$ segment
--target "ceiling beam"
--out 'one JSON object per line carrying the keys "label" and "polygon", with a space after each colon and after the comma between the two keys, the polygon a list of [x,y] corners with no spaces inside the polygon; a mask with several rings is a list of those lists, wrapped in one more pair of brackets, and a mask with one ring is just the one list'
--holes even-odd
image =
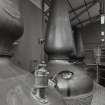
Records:
{"label": "ceiling beam", "polygon": [[[89,10],[88,12],[88,8],[87,10],[88,16],[91,23],[91,16]],[[86,3],[86,0],[84,0],[84,1],[86,8],[88,7]]]}
{"label": "ceiling beam", "polygon": [[[74,11],[77,11],[80,9],[84,8],[85,6],[85,4],[84,4],[82,5],[81,5],[74,9]],[[90,1],[86,3],[87,6],[93,3],[93,1]],[[71,11],[68,12],[70,13],[74,12],[73,11],[72,9]]]}
{"label": "ceiling beam", "polygon": [[95,2],[93,3],[83,10],[74,17],[71,19],[71,22],[75,20],[76,18],[80,16],[89,9],[98,2]]}
{"label": "ceiling beam", "polygon": [[[69,0],[67,0],[68,4],[72,10],[74,14],[76,19],[80,22],[81,22],[78,16],[77,15],[76,11],[74,11],[74,9],[71,4]],[[83,27],[82,23],[81,26],[82,27]],[[70,16],[69,15],[69,17],[70,17]],[[71,22],[71,19],[70,20]]]}
{"label": "ceiling beam", "polygon": [[[100,19],[100,15],[96,15],[98,16],[91,17],[91,21],[93,22],[97,20],[99,17]],[[90,21],[89,17],[88,19],[82,21],[74,25],[76,25],[76,26],[81,24],[82,22],[82,24],[86,22]]]}

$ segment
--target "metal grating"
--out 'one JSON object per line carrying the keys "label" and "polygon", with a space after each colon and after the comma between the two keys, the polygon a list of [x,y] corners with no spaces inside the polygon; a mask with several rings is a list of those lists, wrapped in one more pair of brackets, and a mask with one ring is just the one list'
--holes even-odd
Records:
{"label": "metal grating", "polygon": [[[97,16],[95,17],[99,18],[98,15],[100,14],[99,11],[100,7],[99,9],[99,4],[98,0],[78,0],[78,2],[75,0],[69,0],[69,3],[70,1],[72,6],[72,10],[70,10],[69,14],[70,12],[70,16],[72,12],[76,12],[76,14],[71,20],[71,24],[73,25],[77,25],[75,26],[83,24],[81,25],[83,26],[87,24],[85,23],[89,23],[93,22],[94,18],[92,17]],[[73,23],[76,23],[72,21],[75,21],[77,19],[78,17],[80,21],[76,24]]]}

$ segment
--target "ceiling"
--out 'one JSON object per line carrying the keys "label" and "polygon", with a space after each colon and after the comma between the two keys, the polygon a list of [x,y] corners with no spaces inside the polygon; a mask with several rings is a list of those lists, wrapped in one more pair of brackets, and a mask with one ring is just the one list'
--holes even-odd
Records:
{"label": "ceiling", "polygon": [[[99,0],[67,0],[69,7],[69,12],[71,24],[74,26],[77,25],[75,26],[81,27],[85,26],[85,25],[90,23],[95,22],[100,19],[100,14],[99,10],[100,10]],[[36,5],[40,8],[41,8],[41,0],[29,0]],[[46,10],[46,15],[48,14],[48,10],[50,3],[51,0],[45,0],[45,5],[46,9],[45,12]]]}

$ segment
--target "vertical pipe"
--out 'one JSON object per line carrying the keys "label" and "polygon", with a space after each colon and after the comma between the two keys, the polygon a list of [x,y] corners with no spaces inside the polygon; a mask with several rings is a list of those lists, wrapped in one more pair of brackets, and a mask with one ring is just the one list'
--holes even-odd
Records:
{"label": "vertical pipe", "polygon": [[83,42],[80,30],[78,29],[80,28],[74,27],[73,28],[74,35],[75,47],[76,51],[75,52],[75,58],[79,60],[83,60],[84,56],[84,53]]}

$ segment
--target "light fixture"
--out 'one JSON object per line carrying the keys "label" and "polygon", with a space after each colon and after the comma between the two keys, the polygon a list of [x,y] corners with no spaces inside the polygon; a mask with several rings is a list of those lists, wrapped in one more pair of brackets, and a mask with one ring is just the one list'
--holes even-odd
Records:
{"label": "light fixture", "polygon": [[103,31],[101,31],[101,36],[104,36],[105,34],[105,32]]}
{"label": "light fixture", "polygon": [[103,13],[101,16],[101,24],[105,24],[105,15]]}
{"label": "light fixture", "polygon": [[103,41],[104,43],[105,39],[101,39],[102,43]]}

